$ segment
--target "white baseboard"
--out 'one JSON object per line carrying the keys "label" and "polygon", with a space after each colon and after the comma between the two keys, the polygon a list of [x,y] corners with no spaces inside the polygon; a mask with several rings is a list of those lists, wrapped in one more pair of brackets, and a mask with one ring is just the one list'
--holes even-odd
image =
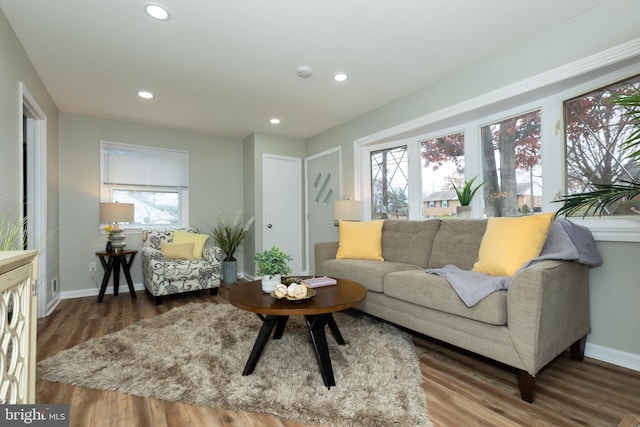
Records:
{"label": "white baseboard", "polygon": [[52,300],[47,304],[45,317],[49,315],[53,312],[60,302],[62,300],[60,292],[57,292]]}
{"label": "white baseboard", "polygon": [[[92,296],[98,296],[99,292],[99,288],[90,288],[88,289],[78,290],[72,291],[60,292],[61,299],[69,299],[85,297]],[[128,294],[129,290],[126,281],[123,285],[121,282],[119,293],[121,294],[125,293]],[[145,290],[143,283],[134,283],[134,290],[136,291]],[[113,295],[113,285],[107,287],[104,295]]]}
{"label": "white baseboard", "polygon": [[640,355],[626,352],[619,350],[587,342],[585,349],[585,356],[623,367],[635,370],[640,372]]}

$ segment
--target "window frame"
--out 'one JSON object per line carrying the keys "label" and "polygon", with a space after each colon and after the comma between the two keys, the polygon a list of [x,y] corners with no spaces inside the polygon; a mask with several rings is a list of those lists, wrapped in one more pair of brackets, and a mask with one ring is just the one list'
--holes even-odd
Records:
{"label": "window frame", "polygon": [[[139,232],[143,229],[183,228],[189,226],[189,183],[185,186],[147,185],[123,184],[104,185],[104,173],[103,144],[118,145],[124,147],[141,148],[148,150],[162,152],[170,151],[184,153],[187,155],[186,169],[187,177],[189,176],[189,152],[185,150],[178,150],[142,145],[122,143],[104,140],[100,140],[100,174],[99,178],[100,196],[100,202],[109,202],[113,201],[113,190],[134,191],[161,192],[177,192],[178,196],[179,222],[175,224],[144,224],[140,223],[124,224],[119,224],[123,229],[135,232]],[[100,223],[100,230],[103,231],[106,224]]]}
{"label": "window frame", "polygon": [[[412,171],[420,171],[421,167],[410,167],[416,163],[420,163],[419,142],[440,135],[449,133],[454,129],[465,132],[465,174],[467,178],[481,174],[479,124],[491,123],[497,117],[505,117],[536,108],[541,109],[541,132],[542,148],[541,157],[543,181],[542,212],[556,211],[561,203],[554,203],[565,191],[565,146],[563,102],[591,91],[637,75],[640,62],[640,39],[607,50],[460,103],[354,141],[354,193],[367,205],[367,188],[370,184],[363,173],[362,158],[367,159],[368,152],[376,150],[383,146],[406,144],[408,148],[410,171],[409,193],[410,219],[422,219],[414,207],[422,194],[420,189],[417,198],[413,198],[415,183],[420,183],[420,179],[412,180]],[[621,216],[613,218],[569,218],[575,222],[590,228],[596,240],[636,242],[640,241],[640,217]],[[481,197],[476,197],[472,203],[475,212],[481,212]],[[457,118],[465,117],[467,121],[452,127]],[[404,135],[403,139],[394,139],[395,135]],[[448,129],[444,129],[443,123],[449,123]]]}

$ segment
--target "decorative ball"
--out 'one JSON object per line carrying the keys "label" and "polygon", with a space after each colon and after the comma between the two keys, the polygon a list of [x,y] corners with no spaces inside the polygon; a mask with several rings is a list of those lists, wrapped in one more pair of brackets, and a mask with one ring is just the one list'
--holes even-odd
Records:
{"label": "decorative ball", "polygon": [[287,296],[288,292],[288,290],[287,286],[282,284],[278,284],[275,289],[274,291],[274,295],[279,298],[283,298]]}
{"label": "decorative ball", "polygon": [[294,290],[293,295],[294,298],[299,299],[303,299],[307,297],[307,292],[308,288],[306,286],[302,285],[297,285]]}
{"label": "decorative ball", "polygon": [[288,286],[287,291],[288,296],[292,297],[294,296],[294,292],[297,286],[299,286],[295,283],[293,283]]}

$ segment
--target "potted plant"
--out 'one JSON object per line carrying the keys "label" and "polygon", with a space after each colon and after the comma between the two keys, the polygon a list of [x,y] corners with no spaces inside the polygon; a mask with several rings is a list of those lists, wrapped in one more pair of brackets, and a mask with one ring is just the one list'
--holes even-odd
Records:
{"label": "potted plant", "polygon": [[254,221],[254,217],[251,217],[244,225],[242,222],[242,212],[239,210],[232,224],[219,212],[219,222],[217,226],[212,229],[212,234],[217,243],[225,254],[222,264],[223,266],[223,281],[226,283],[235,283],[237,280],[237,263],[234,254],[240,247],[247,231],[248,231]]}
{"label": "potted plant", "polygon": [[16,250],[22,239],[26,238],[25,229],[26,231],[26,217],[19,217],[13,218],[14,214],[3,214],[0,218],[0,251],[7,251]]}
{"label": "potted plant", "polygon": [[277,245],[269,249],[255,255],[253,260],[256,264],[256,274],[262,277],[262,290],[267,293],[270,293],[274,291],[276,286],[281,283],[281,275],[286,275],[292,273],[288,263],[293,258],[289,255],[284,253]]}
{"label": "potted plant", "polygon": [[465,180],[461,189],[456,186],[452,179],[450,180],[454,190],[456,192],[459,204],[456,208],[458,218],[466,218],[470,217],[471,211],[471,207],[469,206],[474,196],[483,183],[479,183],[476,187],[472,186],[477,178],[477,176],[468,181]]}

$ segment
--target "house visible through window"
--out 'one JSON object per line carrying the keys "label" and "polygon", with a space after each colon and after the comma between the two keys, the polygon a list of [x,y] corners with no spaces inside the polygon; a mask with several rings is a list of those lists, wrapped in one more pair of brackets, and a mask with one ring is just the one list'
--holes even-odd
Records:
{"label": "house visible through window", "polygon": [[135,204],[135,220],[133,225],[156,226],[188,226],[188,191],[189,161],[188,152],[101,141],[101,201],[114,201]]}
{"label": "house visible through window", "polygon": [[[625,114],[627,108],[615,103],[615,97],[626,94],[636,93],[640,92],[640,76],[635,77],[597,90],[564,102],[566,145],[566,172],[567,194],[574,194],[596,190],[593,184],[614,184],[623,181],[637,181],[640,177],[640,171],[633,161],[628,158],[630,150],[620,146],[629,136],[638,124],[630,123],[631,118]],[[619,202],[602,210],[602,215],[632,215],[631,208],[640,209],[640,201],[634,199]],[[583,216],[584,212],[580,212],[575,215]],[[588,215],[594,215],[593,209]]]}
{"label": "house visible through window", "polygon": [[[422,164],[421,175],[423,209],[422,218],[437,217],[446,217],[455,212],[455,206],[450,207],[449,200],[455,194],[452,183],[459,187],[463,182],[465,177],[464,167],[465,163],[464,154],[464,132],[453,132],[441,137],[427,139],[420,143],[420,152]],[[440,209],[435,212],[435,200],[440,200]]]}

